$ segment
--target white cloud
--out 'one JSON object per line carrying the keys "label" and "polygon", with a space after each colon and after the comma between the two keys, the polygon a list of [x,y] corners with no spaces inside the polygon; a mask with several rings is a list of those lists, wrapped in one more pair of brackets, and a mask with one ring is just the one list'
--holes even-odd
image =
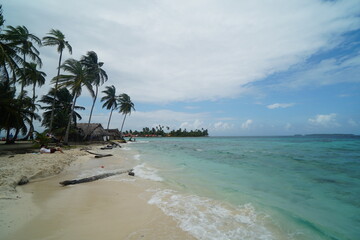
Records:
{"label": "white cloud", "polygon": [[292,128],[292,124],[291,123],[287,123],[284,128],[287,130],[293,129]]}
{"label": "white cloud", "polygon": [[[308,86],[323,86],[341,83],[353,83],[360,82],[360,77],[356,77],[360,75],[360,56],[358,53],[357,56],[339,59],[332,58],[323,60],[316,64],[313,63],[305,66],[300,66],[295,73],[287,78],[287,81],[281,82],[278,86],[288,90],[289,88],[294,89],[299,89]],[[339,97],[348,97],[350,94],[343,94]]]}
{"label": "white cloud", "polygon": [[287,108],[295,105],[293,104],[295,103],[276,103],[274,104],[268,105],[267,108],[270,109],[283,108]]}
{"label": "white cloud", "polygon": [[355,127],[359,126],[359,123],[352,119],[349,119],[348,122],[349,125]]}
{"label": "white cloud", "polygon": [[[141,130],[145,127],[166,126],[170,127],[171,129],[186,128],[189,130],[197,128],[197,129],[206,128],[204,122],[208,117],[208,113],[192,113],[180,112],[169,110],[164,109],[162,110],[150,111],[146,112],[142,111],[134,111],[131,115],[127,117],[124,129]],[[110,125],[110,128],[118,128],[120,129],[123,118],[123,115],[114,112]],[[103,124],[103,126],[106,126],[110,114],[98,114],[93,117],[92,122],[98,122]]]}
{"label": "white cloud", "polygon": [[333,113],[326,115],[317,114],[314,118],[312,118],[308,119],[309,123],[313,124],[314,125],[326,127],[336,126],[340,126],[339,125],[336,120],[336,118],[337,114]]}
{"label": "white cloud", "polygon": [[[8,25],[28,25],[28,29],[41,37],[52,28],[62,29],[73,48],[73,57],[78,58],[90,50],[96,51],[101,61],[105,62],[104,69],[108,72],[109,80],[108,85],[114,84],[116,88],[142,102],[159,102],[207,100],[237,96],[249,90],[246,85],[263,78],[273,73],[285,70],[294,65],[302,62],[317,51],[333,47],[344,32],[355,29],[358,25],[359,5],[357,1],[315,1],[311,0],[243,1],[170,1],[143,1],[109,0],[75,1],[65,0],[60,2],[39,0],[35,1],[12,0],[3,2],[4,14]],[[48,73],[48,80],[55,76],[57,55],[55,48],[46,47],[39,49],[48,58],[55,58],[44,64],[44,71]],[[324,69],[334,64],[323,62]],[[346,65],[358,63],[346,61]],[[66,53],[65,59],[70,56]]]}
{"label": "white cloud", "polygon": [[253,120],[249,119],[247,120],[243,123],[242,123],[241,127],[243,128],[241,129],[246,129],[251,128],[249,127],[253,124]]}
{"label": "white cloud", "polygon": [[190,122],[187,121],[180,124],[180,128],[190,130],[200,129],[205,126],[204,125],[203,121],[198,120],[200,119],[195,119],[194,121]]}
{"label": "white cloud", "polygon": [[233,125],[225,122],[219,121],[221,122],[217,122],[213,124],[214,131],[215,130],[227,130],[233,128]]}

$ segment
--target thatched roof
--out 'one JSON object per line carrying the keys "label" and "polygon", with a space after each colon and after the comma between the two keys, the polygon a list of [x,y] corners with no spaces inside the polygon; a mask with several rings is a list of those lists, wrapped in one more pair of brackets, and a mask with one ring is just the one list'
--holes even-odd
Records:
{"label": "thatched roof", "polygon": [[109,136],[121,136],[121,132],[116,128],[117,129],[109,129],[105,130],[109,133]]}
{"label": "thatched roof", "polygon": [[78,129],[80,129],[83,135],[91,136],[96,137],[105,136],[109,136],[109,133],[104,129],[100,123],[90,123],[88,126],[88,123],[78,123],[77,126]]}

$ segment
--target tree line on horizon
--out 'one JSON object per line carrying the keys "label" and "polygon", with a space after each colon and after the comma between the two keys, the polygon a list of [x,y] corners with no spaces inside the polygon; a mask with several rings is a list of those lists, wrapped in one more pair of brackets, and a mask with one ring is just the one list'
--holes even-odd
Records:
{"label": "tree line on horizon", "polygon": [[[108,76],[103,68],[104,63],[99,61],[97,54],[93,51],[89,51],[78,60],[71,58],[62,61],[65,49],[72,55],[72,47],[60,30],[51,29],[47,35],[41,39],[32,33],[24,26],[4,26],[5,20],[2,13],[2,4],[0,7],[0,130],[6,130],[6,143],[14,143],[20,132],[25,136],[24,140],[30,139],[35,131],[33,121],[41,121],[42,126],[46,128],[45,132],[50,133],[61,138],[67,144],[70,135],[76,133],[75,129],[77,121],[83,119],[78,111],[86,109],[76,104],[84,88],[88,90],[93,99],[88,124],[90,125],[95,103],[98,97],[99,88],[108,80]],[[135,108],[130,96],[125,93],[117,95],[114,85],[106,86],[101,99],[102,107],[110,110],[107,130],[109,127],[113,111],[117,110],[124,115],[121,132],[127,115],[131,113]],[[46,95],[41,96],[38,101],[36,91],[46,83],[46,73],[40,70],[42,66],[42,62],[38,48],[43,46],[56,47],[59,57],[57,68],[57,75],[52,78],[51,82],[53,86]],[[32,87],[32,96],[30,97],[25,89],[28,85]],[[44,111],[42,117],[36,113],[40,108]],[[9,138],[11,129],[15,131],[13,138]]]}
{"label": "tree line on horizon", "polygon": [[143,128],[142,131],[136,131],[128,130],[124,132],[124,135],[132,136],[145,137],[151,137],[155,136],[166,137],[203,137],[208,136],[208,130],[202,128],[201,130],[197,129],[188,131],[185,129],[180,128],[177,130],[171,130],[170,132],[170,127],[166,126],[167,127],[159,125],[152,128],[151,129],[147,127]]}

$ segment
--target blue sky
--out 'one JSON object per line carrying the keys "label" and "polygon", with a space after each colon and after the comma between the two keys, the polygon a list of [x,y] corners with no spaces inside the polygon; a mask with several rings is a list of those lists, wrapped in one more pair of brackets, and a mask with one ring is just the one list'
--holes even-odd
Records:
{"label": "blue sky", "polygon": [[[109,80],[102,87],[114,85],[119,93],[125,92],[131,96],[136,108],[125,124],[125,129],[139,129],[160,125],[185,129],[208,128],[211,136],[232,135],[284,135],[318,133],[360,133],[360,0],[329,1],[309,0],[241,1],[199,0],[195,1],[95,0],[62,1],[36,0],[32,1],[12,0],[3,2],[3,12],[7,25],[24,25],[33,33],[42,38],[52,28],[61,30],[73,48],[73,54],[64,53],[64,57],[78,59],[88,51],[95,51],[109,76]],[[43,46],[40,50],[48,82],[39,91],[39,95],[48,93],[51,78],[55,76],[58,57],[55,48]],[[108,111],[101,109],[101,103],[97,103],[92,120],[106,126],[109,115]],[[92,100],[85,90],[78,103],[87,109],[82,112],[83,122],[87,122]],[[123,115],[114,114],[110,128],[120,128]]]}

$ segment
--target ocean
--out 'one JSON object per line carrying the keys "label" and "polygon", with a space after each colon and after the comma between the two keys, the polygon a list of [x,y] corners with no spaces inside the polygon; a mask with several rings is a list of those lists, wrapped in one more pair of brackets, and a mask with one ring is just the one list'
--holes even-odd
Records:
{"label": "ocean", "polygon": [[322,240],[328,239],[355,240],[360,239],[360,138],[352,138],[328,136],[300,137],[218,137],[196,138],[139,138],[136,142],[127,144],[125,149],[130,151],[136,163],[135,175],[153,181],[161,182],[160,188],[149,189],[152,195],[148,202],[160,208],[165,214],[174,218],[180,227],[198,239],[256,239],[267,240],[271,239]]}

